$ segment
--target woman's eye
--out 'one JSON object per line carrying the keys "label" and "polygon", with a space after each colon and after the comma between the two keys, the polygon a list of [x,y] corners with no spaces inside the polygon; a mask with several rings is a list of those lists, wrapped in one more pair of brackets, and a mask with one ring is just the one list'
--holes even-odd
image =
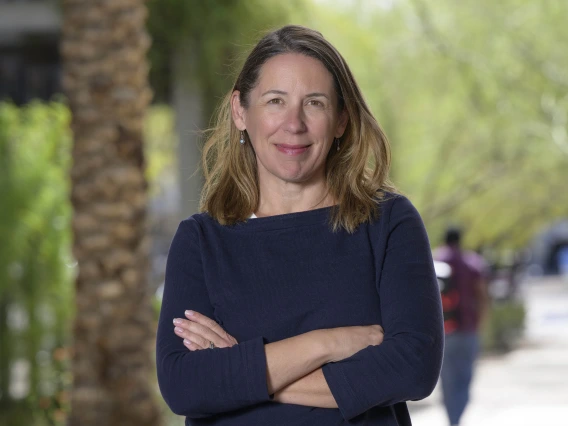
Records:
{"label": "woman's eye", "polygon": [[315,100],[310,100],[308,103],[311,105],[321,107],[323,106],[323,103],[321,101]]}
{"label": "woman's eye", "polygon": [[281,104],[282,102],[282,100],[278,98],[274,98],[276,99],[272,99],[267,102],[270,104]]}

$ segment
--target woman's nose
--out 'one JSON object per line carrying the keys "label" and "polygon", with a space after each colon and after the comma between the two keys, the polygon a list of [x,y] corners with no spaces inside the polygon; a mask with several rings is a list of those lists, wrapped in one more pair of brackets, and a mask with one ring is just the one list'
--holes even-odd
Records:
{"label": "woman's nose", "polygon": [[292,133],[301,133],[307,131],[307,125],[306,127],[304,112],[301,106],[290,106],[287,112],[286,117],[285,129]]}

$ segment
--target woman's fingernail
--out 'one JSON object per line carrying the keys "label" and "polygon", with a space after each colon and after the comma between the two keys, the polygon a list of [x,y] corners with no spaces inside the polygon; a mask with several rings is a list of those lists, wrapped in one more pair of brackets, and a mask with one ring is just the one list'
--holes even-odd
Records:
{"label": "woman's fingernail", "polygon": [[175,332],[182,333],[184,330],[183,329],[179,327],[175,327]]}
{"label": "woman's fingernail", "polygon": [[188,339],[184,339],[183,342],[188,345],[191,345],[192,342],[189,340]]}
{"label": "woman's fingernail", "polygon": [[193,316],[194,314],[194,312],[190,310],[186,310],[185,313],[187,316]]}
{"label": "woman's fingernail", "polygon": [[176,324],[181,324],[181,320],[177,318],[173,320],[173,323]]}

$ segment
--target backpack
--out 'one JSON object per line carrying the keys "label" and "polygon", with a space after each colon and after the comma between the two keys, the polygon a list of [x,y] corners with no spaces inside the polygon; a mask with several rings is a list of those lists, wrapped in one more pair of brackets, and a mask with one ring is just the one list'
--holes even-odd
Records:
{"label": "backpack", "polygon": [[434,267],[440,290],[443,314],[445,334],[449,334],[457,330],[460,326],[460,311],[459,307],[460,303],[460,296],[451,265],[445,262],[438,261],[434,261]]}

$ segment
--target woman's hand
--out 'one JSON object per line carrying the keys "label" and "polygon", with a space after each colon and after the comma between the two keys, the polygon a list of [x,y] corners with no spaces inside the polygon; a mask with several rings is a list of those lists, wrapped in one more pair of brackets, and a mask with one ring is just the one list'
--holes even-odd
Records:
{"label": "woman's hand", "polygon": [[328,330],[330,339],[329,338],[331,358],[329,362],[335,362],[349,357],[369,346],[381,345],[384,337],[384,329],[379,325],[370,325],[368,326],[354,326],[334,328]]}
{"label": "woman's hand", "polygon": [[193,311],[185,311],[186,320],[178,318],[173,320],[175,334],[182,338],[185,346],[192,351],[211,348],[211,343],[217,348],[231,347],[238,343],[236,339],[230,335],[218,324],[213,320],[203,315]]}

